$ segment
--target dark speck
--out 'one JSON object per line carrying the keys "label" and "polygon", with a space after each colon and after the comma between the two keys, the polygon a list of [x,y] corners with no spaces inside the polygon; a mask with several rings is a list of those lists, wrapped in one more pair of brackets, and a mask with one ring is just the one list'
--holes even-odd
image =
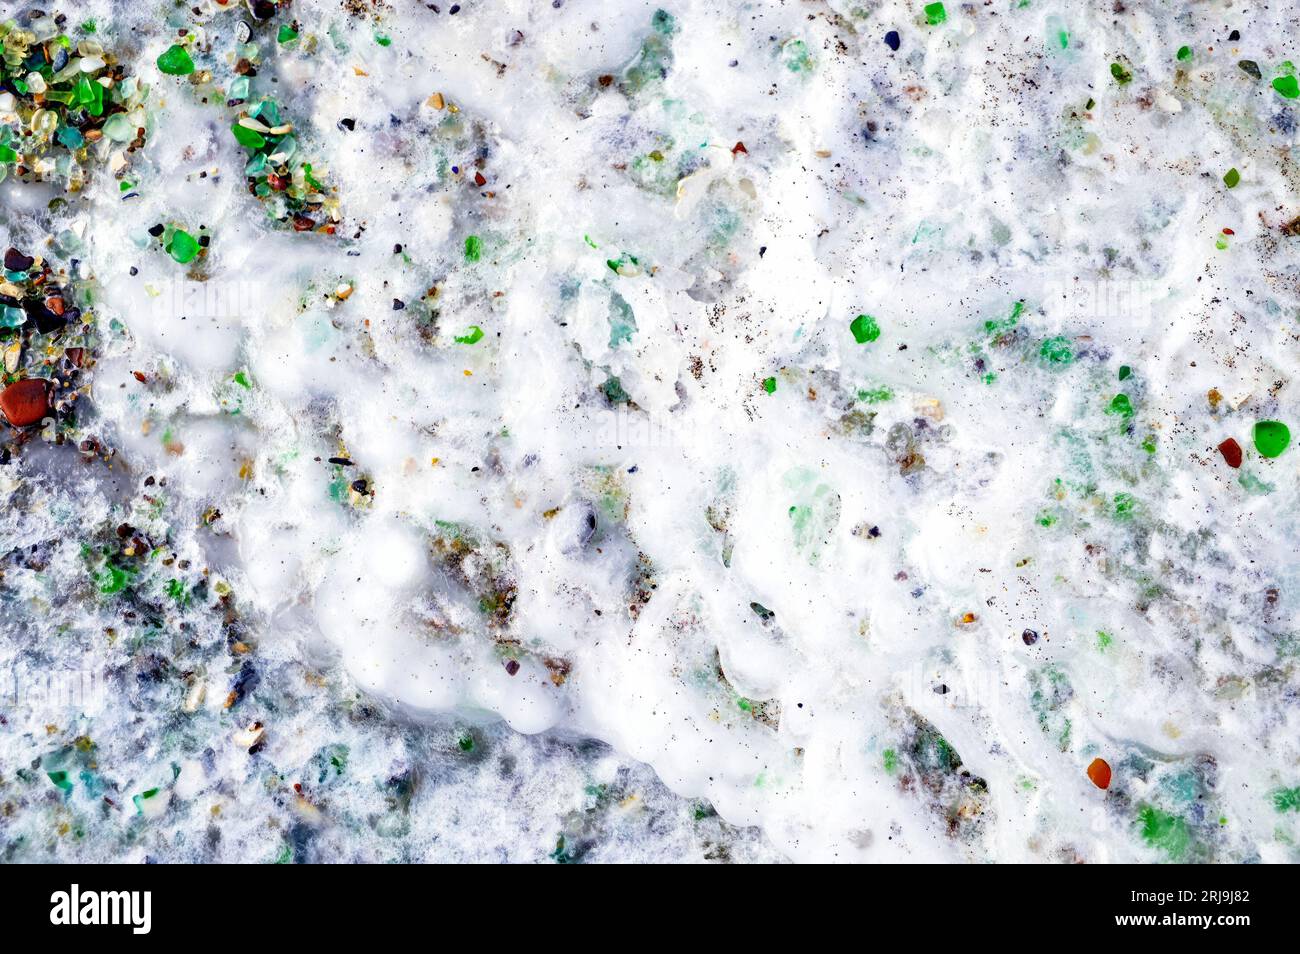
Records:
{"label": "dark speck", "polygon": [[900,48],[901,42],[899,32],[892,30],[887,32],[884,38],[885,43],[891,50],[896,51]]}

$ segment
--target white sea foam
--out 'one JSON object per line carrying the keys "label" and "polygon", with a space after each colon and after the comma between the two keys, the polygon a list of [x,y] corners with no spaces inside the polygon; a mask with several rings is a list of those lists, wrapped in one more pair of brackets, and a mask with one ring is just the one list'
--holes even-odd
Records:
{"label": "white sea foam", "polygon": [[[239,604],[275,657],[307,660],[399,717],[592,739],[645,764],[677,795],[705,800],[794,860],[1294,859],[1268,792],[1297,784],[1292,578],[1296,468],[1250,452],[1241,473],[1212,449],[1261,418],[1290,419],[1294,264],[1278,243],[1295,110],[1234,64],[1285,59],[1283,8],[1239,14],[1251,22],[1234,54],[1206,52],[1221,44],[1221,12],[948,6],[946,23],[927,27],[919,5],[667,3],[673,30],[653,25],[655,4],[465,4],[456,16],[401,4],[371,20],[297,1],[292,15],[321,40],[314,56],[285,52],[254,88],[274,90],[338,190],[343,224],[335,237],[267,228],[224,113],[153,67],[184,10],[160,22],[101,2],[86,5],[151,75],[154,129],[132,167],[140,198],[123,203],[117,180],[101,174],[76,210],[104,309],[127,328],[96,368],[95,407],[119,454],[137,474],[161,474],[190,519],[185,537],[229,580]],[[205,225],[213,238],[198,283],[148,242],[155,221]],[[625,70],[651,35],[672,48],[666,74],[634,90]],[[507,795],[480,787],[465,809],[487,830],[511,817]],[[268,735],[268,754],[307,760],[322,739]],[[25,238],[27,212],[15,212],[23,186],[1,184],[10,231]],[[1188,843],[1142,836],[1144,818],[1170,816]],[[1109,796],[1084,769],[1096,756],[1116,771]],[[876,319],[880,336],[859,344],[850,322]],[[189,762],[177,798],[203,791]],[[1136,412],[1126,419],[1106,409],[1125,392]],[[211,529],[191,529],[206,506],[222,517]],[[1136,77],[1121,87],[1110,75],[1121,58]],[[1055,335],[1071,359],[1042,357]],[[467,261],[465,241],[482,239],[481,260]]]}

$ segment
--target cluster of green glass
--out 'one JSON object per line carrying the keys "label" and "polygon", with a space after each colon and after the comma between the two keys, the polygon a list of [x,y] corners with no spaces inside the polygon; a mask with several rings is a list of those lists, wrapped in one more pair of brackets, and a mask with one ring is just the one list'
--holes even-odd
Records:
{"label": "cluster of green glass", "polygon": [[205,229],[200,229],[200,234],[197,238],[185,229],[175,224],[163,226],[155,226],[153,232],[164,250],[179,264],[188,264],[201,255],[208,245],[210,238]]}
{"label": "cluster of green glass", "polygon": [[[246,150],[245,174],[249,191],[264,203],[272,220],[293,225],[294,230],[333,232],[338,219],[338,201],[331,188],[323,182],[324,174],[300,149],[294,126],[282,113],[281,105],[272,98],[256,95],[253,85],[263,55],[254,31],[269,24],[277,11],[270,3],[260,21],[234,48],[233,60],[219,51],[181,41],[160,54],[156,66],[162,74],[187,78],[198,87],[225,86],[211,98],[224,101],[228,108],[240,110],[233,118],[230,131],[238,144]],[[299,36],[296,21],[291,25],[281,25],[272,48],[296,46]],[[228,61],[236,65],[228,81],[216,77],[219,72],[229,69]]]}
{"label": "cluster of green glass", "polygon": [[250,192],[271,205],[273,218],[291,221],[296,231],[312,231],[327,217],[322,214],[330,200],[327,187],[313,175],[313,166],[301,153],[291,124],[284,121],[278,104],[273,99],[264,99],[240,114],[231,127],[233,137],[247,151],[248,161],[244,170]]}
{"label": "cluster of green glass", "polygon": [[52,20],[43,18],[32,21],[32,29],[20,28],[15,21],[0,22],[0,182],[12,174],[25,181],[65,180],[75,192],[85,181],[85,167],[93,152],[101,159],[114,145],[131,152],[143,145],[146,124],[143,104],[149,89],[125,72],[95,39],[88,37],[78,40],[57,31]]}

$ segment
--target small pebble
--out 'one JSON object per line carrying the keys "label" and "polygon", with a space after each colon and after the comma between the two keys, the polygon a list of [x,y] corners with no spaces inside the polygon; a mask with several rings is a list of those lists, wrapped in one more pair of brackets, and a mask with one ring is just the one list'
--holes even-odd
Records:
{"label": "small pebble", "polygon": [[48,401],[49,381],[37,378],[29,378],[12,383],[0,393],[0,408],[9,424],[15,427],[24,427],[39,423],[46,416],[49,409]]}
{"label": "small pebble", "polygon": [[1219,444],[1217,448],[1223,457],[1228,466],[1235,469],[1240,467],[1243,459],[1243,454],[1242,449],[1238,442],[1232,438],[1227,438]]}
{"label": "small pebble", "polygon": [[4,253],[4,267],[6,271],[13,272],[27,272],[33,265],[35,261],[32,257],[26,255],[15,248],[11,247]]}
{"label": "small pebble", "polygon": [[1100,758],[1096,758],[1087,766],[1087,775],[1097,788],[1104,790],[1109,787],[1112,776],[1111,768],[1107,762]]}

